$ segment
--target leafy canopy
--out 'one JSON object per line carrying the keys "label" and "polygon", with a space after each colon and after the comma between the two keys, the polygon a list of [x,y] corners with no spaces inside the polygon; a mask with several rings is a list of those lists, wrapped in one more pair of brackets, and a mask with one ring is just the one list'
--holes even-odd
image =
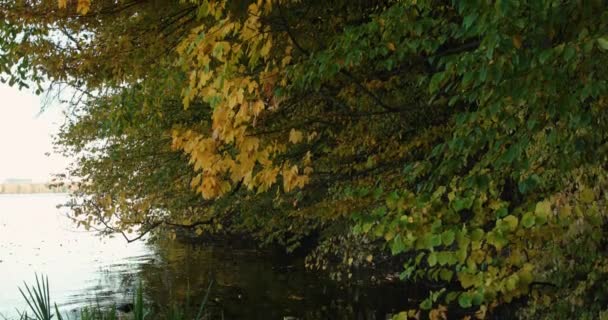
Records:
{"label": "leafy canopy", "polygon": [[[606,184],[608,12],[604,1],[345,1],[119,1],[25,1],[0,3],[0,68],[14,84],[44,79],[65,84],[82,93],[57,141],[66,153],[79,156],[71,173],[82,181],[71,202],[81,223],[103,222],[111,231],[137,229],[144,233],[156,227],[181,226],[202,232],[239,233],[292,248],[311,236],[320,242],[307,261],[310,267],[325,268],[331,260],[341,262],[337,275],[349,275],[354,268],[381,265],[383,261],[395,262],[402,279],[425,282],[436,289],[417,307],[434,319],[449,316],[483,316],[498,306],[525,297],[528,306],[518,314],[522,317],[598,318],[605,316],[606,286]],[[399,320],[418,315],[417,310],[398,314]]]}

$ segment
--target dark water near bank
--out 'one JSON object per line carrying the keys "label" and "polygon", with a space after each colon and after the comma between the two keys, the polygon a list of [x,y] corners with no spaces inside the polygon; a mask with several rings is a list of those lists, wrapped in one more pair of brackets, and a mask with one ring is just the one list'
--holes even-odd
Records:
{"label": "dark water near bank", "polygon": [[77,229],[55,206],[65,200],[65,195],[0,195],[0,313],[11,318],[16,316],[15,308],[25,308],[17,288],[24,281],[33,282],[35,272],[49,275],[52,300],[57,302],[65,312],[94,303],[105,305],[127,302],[132,298],[136,286],[141,281],[145,289],[146,299],[152,309],[167,309],[171,302],[184,302],[189,295],[194,303],[202,300],[209,283],[213,281],[208,309],[227,319],[283,319],[290,316],[299,319],[385,319],[386,314],[405,308],[406,287],[399,285],[377,286],[373,285],[343,286],[304,270],[301,261],[289,259],[276,254],[262,253],[256,250],[237,249],[223,246],[196,246],[160,240],[150,244],[139,242],[128,244],[121,238],[100,238],[94,233]]}

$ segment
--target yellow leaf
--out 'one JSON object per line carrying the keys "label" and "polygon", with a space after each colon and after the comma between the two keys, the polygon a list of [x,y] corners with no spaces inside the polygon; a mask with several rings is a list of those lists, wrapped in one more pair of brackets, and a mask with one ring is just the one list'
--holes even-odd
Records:
{"label": "yellow leaf", "polygon": [[309,176],[314,172],[314,169],[312,167],[308,167],[308,166],[303,169],[303,171],[304,175]]}
{"label": "yellow leaf", "polygon": [[519,282],[525,286],[529,285],[533,281],[534,277],[532,272],[534,268],[532,264],[528,263],[526,263],[522,268],[519,273]]}
{"label": "yellow leaf", "polygon": [[313,131],[313,132],[309,134],[307,138],[308,142],[310,142],[317,137],[318,133],[315,131]]}
{"label": "yellow leaf", "polygon": [[406,320],[408,319],[408,315],[407,312],[400,312],[400,313],[392,317],[392,320]]}
{"label": "yellow leaf", "polygon": [[546,218],[551,214],[551,203],[548,201],[541,201],[543,202],[538,202],[535,209],[535,213],[539,216]]}
{"label": "yellow leaf", "polygon": [[257,100],[254,104],[253,102],[252,110],[254,115],[256,116],[258,115],[264,110],[265,106],[263,101],[261,100]]}
{"label": "yellow leaf", "polygon": [[246,123],[250,120],[250,110],[248,105],[246,104],[241,104],[235,118],[235,124],[237,125],[241,124]]}
{"label": "yellow leaf", "polygon": [[298,167],[294,165],[290,167],[286,164],[283,169],[282,175],[283,177],[283,185],[285,192],[289,192],[297,186],[299,182],[298,179]]}
{"label": "yellow leaf", "polygon": [[595,199],[595,194],[592,188],[584,187],[580,192],[579,199],[584,203],[592,203]]}
{"label": "yellow leaf", "polygon": [[255,3],[253,3],[249,5],[248,10],[249,14],[252,15],[258,15],[259,13],[259,8],[257,4]]}
{"label": "yellow leaf", "polygon": [[268,57],[269,54],[272,47],[272,42],[271,38],[268,38],[268,39],[266,42],[262,47],[260,51],[260,55],[265,58]]}
{"label": "yellow leaf", "polygon": [[572,213],[572,207],[569,205],[567,204],[563,206],[559,209],[559,214],[561,218],[565,218],[569,217]]}
{"label": "yellow leaf", "polygon": [[90,8],[91,1],[89,0],[78,0],[77,7],[77,12],[81,14],[81,15],[85,15],[89,12]]}
{"label": "yellow leaf", "polygon": [[484,305],[482,305],[478,311],[475,314],[476,319],[477,319],[481,320],[486,319],[487,311],[487,307]]}
{"label": "yellow leaf", "polygon": [[395,51],[396,49],[395,45],[393,44],[395,43],[390,42],[388,43],[387,44],[387,48],[391,51]]}
{"label": "yellow leaf", "polygon": [[203,175],[199,174],[198,175],[194,177],[191,181],[190,185],[193,189],[199,186]]}
{"label": "yellow leaf", "polygon": [[518,218],[512,215],[509,215],[502,219],[506,224],[508,227],[510,231],[515,231],[518,225]]}
{"label": "yellow leaf", "polygon": [[58,7],[61,9],[65,9],[67,6],[67,0],[58,0]]}
{"label": "yellow leaf", "polygon": [[296,144],[302,141],[303,137],[303,136],[302,132],[294,129],[293,128],[290,132],[289,139],[290,142],[294,144]]}
{"label": "yellow leaf", "polygon": [[247,88],[247,92],[251,94],[252,93],[253,93],[256,88],[257,90],[258,84],[258,83],[254,81],[251,81],[247,79],[244,82],[244,86],[248,87]]}
{"label": "yellow leaf", "polygon": [[429,312],[429,320],[447,320],[447,309],[445,306],[441,306],[441,304],[438,308],[434,309]]}
{"label": "yellow leaf", "polygon": [[477,285],[479,282],[479,278],[475,275],[470,274],[465,272],[461,272],[458,274],[458,278],[460,282],[462,287],[466,289],[473,286]]}
{"label": "yellow leaf", "polygon": [[275,167],[275,168],[266,169],[260,172],[256,177],[257,181],[258,180],[260,185],[258,189],[258,192],[263,192],[267,190],[276,182],[278,173],[279,173],[279,168]]}
{"label": "yellow leaf", "polygon": [[302,161],[305,166],[309,166],[312,162],[312,153],[309,151],[308,150],[306,154],[303,158]]}
{"label": "yellow leaf", "polygon": [[281,66],[284,67],[288,65],[291,61],[292,60],[292,56],[291,55],[288,55],[284,56],[284,57],[281,62]]}

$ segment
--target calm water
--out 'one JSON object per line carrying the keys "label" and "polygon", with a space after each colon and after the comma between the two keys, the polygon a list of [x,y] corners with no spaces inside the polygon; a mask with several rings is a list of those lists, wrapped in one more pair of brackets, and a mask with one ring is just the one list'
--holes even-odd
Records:
{"label": "calm water", "polygon": [[65,201],[65,195],[0,195],[0,312],[10,318],[16,316],[15,309],[26,308],[17,289],[24,281],[33,282],[35,272],[49,275],[52,299],[66,312],[93,303],[107,305],[126,302],[132,299],[134,288],[140,280],[146,288],[146,299],[152,308],[165,309],[171,301],[184,301],[189,294],[194,302],[201,300],[211,279],[215,282],[211,294],[211,308],[224,314],[226,319],[282,319],[288,315],[303,319],[385,319],[385,314],[404,308],[406,289],[401,286],[372,286],[344,287],[303,270],[300,263],[286,260],[282,257],[263,255],[256,251],[214,246],[194,246],[159,240],[153,244],[138,242],[127,244],[122,237],[100,238],[95,233],[77,229],[56,205]]}
{"label": "calm water", "polygon": [[94,233],[79,229],[55,206],[65,201],[65,195],[49,194],[39,195],[0,195],[0,313],[7,315],[15,315],[15,308],[23,309],[25,306],[17,289],[25,281],[32,283],[36,272],[49,275],[52,299],[66,309],[73,308],[93,299],[125,299],[124,295],[119,290],[122,284],[120,278],[105,275],[120,274],[136,274],[141,263],[149,260],[154,253],[143,242],[127,244],[122,238],[99,238]]}

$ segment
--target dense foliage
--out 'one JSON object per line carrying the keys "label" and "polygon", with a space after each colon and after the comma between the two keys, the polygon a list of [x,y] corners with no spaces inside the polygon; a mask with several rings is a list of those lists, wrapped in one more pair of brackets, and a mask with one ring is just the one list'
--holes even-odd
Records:
{"label": "dense foliage", "polygon": [[[348,277],[353,269],[397,261],[402,280],[425,282],[435,289],[418,307],[431,317],[483,317],[496,307],[520,298],[527,305],[518,314],[524,318],[598,318],[608,316],[606,240],[607,133],[608,9],[605,1],[515,0],[419,1],[234,1],[88,0],[68,1],[0,0],[0,69],[10,83],[65,85],[73,91],[72,112],[57,141],[64,152],[78,158],[69,174],[81,183],[71,202],[77,219],[83,224],[104,223],[110,231],[140,230],[180,226],[197,231],[249,235],[263,242],[281,244],[292,250],[306,238],[319,241],[307,260],[309,267],[323,269],[338,265],[334,275]],[[420,315],[418,311],[400,313],[399,318]]]}

